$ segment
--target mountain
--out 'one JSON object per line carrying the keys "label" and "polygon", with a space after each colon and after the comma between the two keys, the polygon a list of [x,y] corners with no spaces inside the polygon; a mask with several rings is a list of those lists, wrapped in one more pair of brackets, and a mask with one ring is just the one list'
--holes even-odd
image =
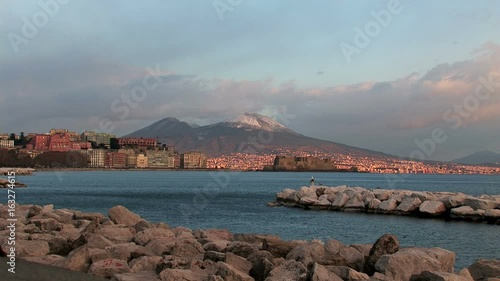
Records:
{"label": "mountain", "polygon": [[484,151],[480,151],[465,157],[451,161],[451,162],[472,165],[500,165],[500,154],[495,153],[491,151],[485,150]]}
{"label": "mountain", "polygon": [[380,157],[394,157],[382,153],[350,146],[343,144],[311,138],[298,133],[268,117],[253,113],[244,113],[233,119],[210,125],[194,127],[175,118],[165,118],[151,125],[125,136],[126,137],[140,137],[159,138],[160,143],[175,146],[178,151],[201,151],[212,157],[235,152],[254,153],[292,154],[297,151],[312,152],[337,153],[355,156]]}

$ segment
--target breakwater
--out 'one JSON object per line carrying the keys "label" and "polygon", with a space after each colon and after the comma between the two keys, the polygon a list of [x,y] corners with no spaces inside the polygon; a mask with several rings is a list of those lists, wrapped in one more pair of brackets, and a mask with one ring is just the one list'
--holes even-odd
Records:
{"label": "breakwater", "polygon": [[[168,280],[215,281],[283,281],[312,281],[385,280],[403,281],[438,280],[481,281],[500,274],[500,260],[478,260],[470,266],[454,273],[455,253],[441,248],[400,247],[398,237],[390,234],[383,235],[372,244],[345,245],[336,240],[287,241],[273,235],[257,234],[235,234],[223,229],[192,230],[184,227],[171,227],[164,223],[150,223],[122,206],[110,208],[107,215],[99,213],[87,213],[66,209],[54,209],[53,205],[40,206],[34,205],[17,205],[15,209],[17,221],[14,232],[8,220],[10,209],[8,205],[0,205],[0,255],[8,258],[11,266],[15,268],[17,259],[84,272],[118,281]],[[15,239],[15,248],[8,245],[11,236]]]}
{"label": "breakwater", "polygon": [[10,173],[8,172],[13,172],[17,175],[32,175],[35,170],[36,169],[30,168],[0,168],[0,175],[7,175]]}
{"label": "breakwater", "polygon": [[327,210],[397,215],[403,215],[471,221],[483,221],[494,224],[500,224],[500,195],[490,195],[472,196],[461,193],[449,192],[428,192],[405,190],[375,189],[369,189],[358,187],[339,186],[335,187],[315,186],[304,186],[298,190],[286,189],[276,194],[276,201],[268,204],[270,206],[278,206],[297,207],[307,209]]}

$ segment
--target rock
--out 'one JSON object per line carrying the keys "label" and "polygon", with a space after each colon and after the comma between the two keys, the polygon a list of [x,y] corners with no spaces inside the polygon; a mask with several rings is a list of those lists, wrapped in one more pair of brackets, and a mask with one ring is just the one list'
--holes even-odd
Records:
{"label": "rock", "polygon": [[248,261],[249,261],[253,264],[249,275],[253,277],[257,281],[264,281],[269,274],[275,267],[273,263],[274,257],[270,252],[266,251],[257,251],[248,257]]}
{"label": "rock", "polygon": [[464,201],[463,205],[466,206],[468,206],[474,209],[474,210],[483,209],[481,210],[494,209],[496,206],[496,202],[492,200],[481,199],[477,198],[466,198]]}
{"label": "rock", "polygon": [[295,247],[286,257],[287,260],[293,260],[298,261],[308,266],[312,263],[317,262],[322,262],[325,258],[325,248],[323,244],[318,242],[312,242],[310,243],[301,244]]}
{"label": "rock", "polygon": [[160,280],[154,271],[142,271],[140,272],[115,274],[111,280],[114,281],[155,281]]}
{"label": "rock", "polygon": [[365,203],[369,210],[373,210],[378,209],[378,206],[382,203],[379,199],[375,198],[374,199],[368,200]]}
{"label": "rock", "polygon": [[373,193],[377,199],[383,202],[389,199],[393,192],[392,190],[376,189],[377,190],[373,190]]}
{"label": "rock", "polygon": [[500,275],[500,260],[492,260],[480,259],[476,261],[469,267],[468,266],[468,270],[475,281],[482,281],[487,279],[488,278],[499,277]]}
{"label": "rock", "polygon": [[415,197],[407,197],[403,199],[403,200],[396,209],[396,211],[404,213],[410,213],[418,209],[422,202],[419,198]]}
{"label": "rock", "polygon": [[226,255],[227,254],[219,252],[211,251],[205,251],[204,253],[203,260],[207,260],[207,259],[211,260],[215,262],[221,261],[225,261]]}
{"label": "rock", "polygon": [[482,219],[483,215],[485,214],[485,210],[474,210],[472,207],[468,206],[462,206],[460,207],[451,209],[450,214],[452,218],[468,219],[477,220]]}
{"label": "rock", "polygon": [[[396,253],[399,249],[399,242],[398,238],[394,235],[390,234],[386,234],[382,236],[375,242],[370,250],[368,257],[364,266],[364,270],[363,271],[369,275],[373,275],[375,272],[375,265],[381,256]],[[418,200],[420,199],[414,198]]]}
{"label": "rock", "polygon": [[190,269],[191,267],[191,260],[181,257],[179,257],[171,255],[166,255],[165,257],[164,255],[162,262],[156,267],[156,271],[158,274],[165,269],[169,268],[170,269]]}
{"label": "rock", "polygon": [[133,226],[136,232],[137,233],[149,228],[155,228],[156,226],[152,223],[148,222],[144,220],[141,220]]}
{"label": "rock", "polygon": [[136,243],[128,242],[130,243],[125,243],[113,245],[105,247],[105,251],[107,252],[109,257],[115,259],[129,261],[132,257],[132,253],[136,252],[138,248],[143,247],[139,245],[134,244]]}
{"label": "rock", "polygon": [[232,266],[223,262],[219,262],[217,263],[218,269],[215,275],[218,275],[222,277],[225,281],[254,281],[254,279],[248,275],[238,270]]}
{"label": "rock", "polygon": [[135,230],[132,228],[126,228],[110,226],[107,226],[102,228],[95,231],[95,235],[96,234],[100,235],[108,239],[114,243],[122,243],[131,242],[133,239],[135,235]]}
{"label": "rock", "polygon": [[285,189],[280,192],[279,191],[276,195],[277,202],[295,202],[296,200],[296,191],[292,189]]}
{"label": "rock", "polygon": [[289,260],[272,270],[269,275],[264,281],[292,281],[290,280],[299,281],[307,281],[308,277],[308,273],[306,267],[300,262],[299,262],[293,260]]}
{"label": "rock", "polygon": [[372,281],[393,281],[395,280],[391,278],[378,272],[376,272],[367,280]]}
{"label": "rock", "polygon": [[106,259],[95,262],[90,266],[89,273],[107,278],[113,277],[113,275],[117,274],[131,272],[126,260],[110,259]]}
{"label": "rock", "polygon": [[311,270],[311,281],[344,281],[340,277],[323,266],[315,262]]}
{"label": "rock", "polygon": [[16,240],[16,255],[19,257],[36,257],[45,256],[50,253],[50,248],[48,242],[46,241],[24,240]]}
{"label": "rock", "polygon": [[30,240],[43,241],[45,241],[49,244],[50,254],[60,255],[64,255],[65,256],[73,249],[71,245],[72,244],[67,241],[67,239],[63,237],[58,235],[44,234],[36,234],[36,233],[29,236]]}
{"label": "rock", "polygon": [[279,239],[264,239],[263,246],[262,244],[262,249],[270,252],[274,257],[278,258],[282,257],[285,258],[289,252],[302,242],[298,241],[286,241]]}
{"label": "rock", "polygon": [[487,209],[484,214],[484,218],[488,220],[499,220],[500,218],[500,209]]}
{"label": "rock", "polygon": [[119,205],[113,207],[108,210],[108,215],[109,217],[114,223],[119,224],[123,224],[127,226],[132,227],[142,220],[142,218],[138,215],[133,213],[123,206]]}
{"label": "rock", "polygon": [[160,263],[162,263],[163,259],[162,257],[158,256],[142,256],[132,260],[129,264],[131,273],[132,272],[149,271],[155,271],[155,270]]}
{"label": "rock", "polygon": [[30,219],[31,224],[32,223],[41,230],[45,232],[54,231],[60,231],[62,228],[62,224],[56,220],[52,218],[40,219],[33,219],[34,218]]}
{"label": "rock", "polygon": [[353,244],[348,247],[351,247],[355,249],[364,255],[365,259],[365,260],[369,257],[370,251],[373,246],[372,244]]}
{"label": "rock", "polygon": [[455,253],[439,248],[432,248],[428,249],[422,248],[404,248],[393,254],[381,256],[375,264],[375,269],[379,272],[397,281],[400,280],[410,280],[411,276],[415,274],[419,274],[425,271],[431,271],[452,272],[455,258]]}
{"label": "rock", "polygon": [[474,281],[474,280],[469,271],[467,268],[464,268],[460,270],[457,274],[461,276],[467,280],[468,281]]}
{"label": "rock", "polygon": [[247,258],[252,254],[259,250],[258,247],[253,244],[251,244],[247,242],[236,241],[230,243],[227,248],[227,252],[230,252],[245,258]]}
{"label": "rock", "polygon": [[332,205],[331,203],[332,208],[339,209],[343,207],[349,200],[350,199],[348,195],[344,193],[338,195],[332,203]]}
{"label": "rock", "polygon": [[91,260],[88,249],[86,246],[82,246],[70,252],[64,264],[64,267],[71,270],[79,271],[83,272],[87,272],[90,266],[91,262]]}
{"label": "rock", "polygon": [[197,240],[193,239],[178,239],[174,244],[170,254],[173,255],[190,259],[199,259],[201,260],[203,256],[204,250],[202,246]]}
{"label": "rock", "polygon": [[252,244],[261,244],[267,239],[280,239],[280,237],[279,236],[264,234],[235,234],[233,238],[234,241],[238,241],[245,242]]}
{"label": "rock", "polygon": [[365,204],[362,198],[362,196],[361,194],[357,194],[353,196],[344,206],[345,211],[364,211],[365,209]]}
{"label": "rock", "polygon": [[59,216],[61,224],[62,223],[69,223],[74,217],[74,213],[66,209],[57,209],[53,211],[53,213]]}
{"label": "rock", "polygon": [[147,228],[135,234],[134,238],[133,236],[133,241],[134,241],[138,244],[144,246],[148,244],[152,239],[160,237],[167,238],[171,237],[175,237],[175,235],[173,231],[169,229],[157,228]]}
{"label": "rock", "polygon": [[86,240],[86,244],[88,248],[96,248],[103,249],[109,246],[111,246],[115,244],[108,239],[101,235],[95,234],[90,234]]}
{"label": "rock", "polygon": [[445,204],[444,203],[440,201],[428,200],[429,201],[425,201],[419,206],[419,211],[424,214],[434,216],[439,215],[447,211]]}
{"label": "rock", "polygon": [[153,239],[146,245],[146,249],[150,250],[154,255],[161,256],[166,255],[170,255],[172,251],[175,244],[175,239],[169,238],[158,237]]}
{"label": "rock", "polygon": [[204,250],[207,251],[226,252],[227,246],[229,242],[230,241],[224,241],[220,240],[222,241],[209,242],[204,244],[203,247]]}
{"label": "rock", "polygon": [[106,250],[97,248],[88,248],[88,253],[93,264],[93,262],[95,262],[106,259],[111,258],[111,257]]}
{"label": "rock", "polygon": [[299,199],[299,203],[306,206],[313,205],[317,204],[318,202],[318,198],[316,195],[316,193],[311,193],[304,196]]}
{"label": "rock", "polygon": [[467,279],[461,276],[451,273],[445,272],[429,271],[425,271],[417,275],[418,274],[416,274],[411,277],[411,281],[467,281]]}
{"label": "rock", "polygon": [[73,220],[82,220],[95,221],[99,222],[104,221],[106,217],[103,214],[99,213],[86,213],[78,211],[74,211],[73,214]]}
{"label": "rock", "polygon": [[325,253],[324,257],[320,260],[315,260],[324,265],[343,266],[347,266],[359,271],[363,269],[365,259],[363,254],[354,248],[345,246],[340,242],[336,240],[330,240],[324,245]]}
{"label": "rock", "polygon": [[232,253],[226,253],[224,262],[232,266],[238,270],[246,274],[249,274],[253,266],[252,262],[249,261],[244,258],[239,256]]}
{"label": "rock", "polygon": [[465,200],[468,197],[464,194],[457,194],[455,195],[451,195],[440,199],[445,205],[448,209],[449,209],[461,206],[464,204]]}
{"label": "rock", "polygon": [[367,280],[370,278],[367,274],[359,272],[349,267],[345,266],[327,266],[328,269],[345,281],[350,281]]}
{"label": "rock", "polygon": [[384,201],[378,205],[377,210],[385,213],[389,213],[394,211],[398,207],[397,202],[395,199],[391,198],[385,201]]}

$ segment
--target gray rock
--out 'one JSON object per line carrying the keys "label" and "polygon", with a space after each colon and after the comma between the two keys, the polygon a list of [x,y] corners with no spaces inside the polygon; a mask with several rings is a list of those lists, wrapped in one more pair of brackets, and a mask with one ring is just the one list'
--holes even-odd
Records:
{"label": "gray rock", "polygon": [[293,260],[298,261],[308,266],[315,262],[322,262],[325,258],[325,253],[326,255],[324,244],[314,241],[310,243],[301,244],[294,248],[286,257],[287,260]]}
{"label": "gray rock", "polygon": [[423,203],[422,202],[419,198],[415,197],[407,197],[403,199],[403,200],[395,210],[404,213],[408,213],[418,210],[419,206]]}
{"label": "gray rock", "polygon": [[398,207],[397,202],[395,199],[391,198],[385,201],[384,201],[378,205],[377,210],[385,213],[389,213],[394,211]]}
{"label": "gray rock", "polygon": [[483,210],[490,209],[494,209],[496,205],[496,202],[492,200],[483,199],[475,198],[466,198],[464,201],[463,205],[468,206],[474,209],[475,210],[481,209]]}
{"label": "gray rock", "polygon": [[365,209],[365,204],[362,198],[362,195],[360,194],[355,194],[344,206],[345,210],[348,211],[364,211]]}
{"label": "gray rock", "polygon": [[325,254],[322,260],[316,260],[320,263],[324,265],[347,266],[360,271],[363,269],[365,260],[364,255],[360,252],[354,248],[345,246],[340,242],[336,240],[328,240],[324,246]]}
{"label": "gray rock", "polygon": [[215,275],[217,275],[221,276],[224,280],[229,281],[254,281],[254,279],[248,275],[240,271],[234,267],[230,265],[223,262],[219,262],[217,263],[218,269]]}
{"label": "gray rock", "polygon": [[349,267],[345,266],[325,266],[336,275],[340,277],[342,280],[347,281],[351,281],[368,280],[369,276],[365,273],[359,272]]}
{"label": "gray rock", "polygon": [[246,274],[249,274],[253,266],[252,262],[249,261],[244,258],[239,256],[232,253],[226,253],[224,262],[232,266],[238,270]]}
{"label": "gray rock", "polygon": [[311,270],[311,281],[342,281],[344,280],[323,266],[315,262]]}
{"label": "gray rock", "polygon": [[349,200],[350,199],[348,195],[344,193],[340,194],[339,194],[332,203],[332,208],[342,208]]}

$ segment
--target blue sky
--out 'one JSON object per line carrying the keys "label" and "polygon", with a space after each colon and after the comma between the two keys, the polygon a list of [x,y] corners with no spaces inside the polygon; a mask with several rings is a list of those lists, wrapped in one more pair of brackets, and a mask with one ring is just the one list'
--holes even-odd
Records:
{"label": "blue sky", "polygon": [[[25,1],[0,1],[0,76],[0,119],[0,131],[41,130],[64,126],[77,130],[92,128],[101,116],[108,116],[111,102],[143,77],[147,66],[160,66],[164,75],[177,75],[183,82],[172,82],[157,89],[124,120],[117,120],[116,134],[124,134],[164,117],[172,116],[204,123],[230,118],[242,111],[262,111],[266,108],[285,106],[298,117],[288,125],[294,130],[313,136],[404,156],[413,150],[415,139],[427,137],[434,127],[444,125],[442,120],[428,116],[441,116],[446,109],[467,96],[467,85],[472,88],[476,77],[497,73],[500,38],[500,4],[496,1],[313,1],[271,1],[241,0],[239,5],[230,6],[237,1],[219,0],[231,8],[219,18],[213,0],[173,1],[66,1],[64,5],[55,0]],[[435,160],[448,160],[484,149],[500,152],[499,129],[490,123],[497,118],[489,107],[497,103],[497,95],[459,130],[450,131],[450,140],[428,158]],[[392,14],[389,23],[370,39],[370,43],[347,61],[339,45],[343,42],[354,45],[355,28],[365,29],[366,25],[375,22],[372,13],[387,10],[390,4],[399,3],[400,13]],[[13,48],[12,34],[23,36],[23,17],[33,24],[37,14],[44,11],[39,3],[56,3],[57,9],[27,42]],[[13,108],[31,110],[26,116],[12,119]],[[450,77],[469,77],[463,81],[454,80],[458,85],[443,84]],[[487,138],[476,140],[477,130]],[[367,127],[363,125],[379,120],[380,124]],[[464,90],[451,96],[446,91]],[[435,87],[426,88],[430,81],[436,82]],[[395,126],[389,120],[402,120]],[[371,107],[361,106],[369,100]]]}

